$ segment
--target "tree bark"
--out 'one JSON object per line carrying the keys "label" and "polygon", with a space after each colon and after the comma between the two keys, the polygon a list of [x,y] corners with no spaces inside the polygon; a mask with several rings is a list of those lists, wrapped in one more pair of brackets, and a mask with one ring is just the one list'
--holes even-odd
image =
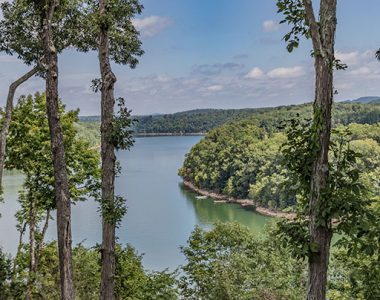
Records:
{"label": "tree bark", "polygon": [[313,122],[315,127],[318,131],[318,143],[319,147],[314,159],[311,180],[311,191],[309,201],[309,230],[311,238],[311,242],[318,250],[309,255],[309,271],[307,291],[307,300],[326,300],[327,273],[329,261],[331,240],[332,236],[331,223],[331,217],[322,217],[320,208],[324,201],[329,201],[323,195],[323,191],[326,187],[328,181],[329,173],[328,151],[329,151],[331,128],[331,113],[333,98],[333,72],[334,50],[336,26],[336,10],[337,0],[321,0],[320,9],[320,19],[319,25],[316,21],[311,3],[311,0],[304,0],[306,20],[310,28],[315,57],[315,70],[316,74],[315,87],[314,116]]}
{"label": "tree bark", "polygon": [[[114,96],[114,85],[116,81],[116,77],[112,71],[109,58],[109,40],[108,25],[104,23],[100,24],[99,45],[99,60],[102,83],[101,88],[101,149],[102,171],[101,183],[102,191],[101,202],[109,202],[109,205],[112,207],[114,200],[115,164],[116,159],[114,151],[114,146],[112,142],[114,105],[115,101]],[[101,275],[101,293],[100,298],[103,300],[111,300],[115,299],[115,224],[110,222],[106,215],[107,212],[103,211],[102,222],[102,249],[101,254],[102,258]],[[105,19],[107,0],[100,0],[100,17]]]}
{"label": "tree bark", "polygon": [[6,145],[6,141],[12,116],[13,108],[14,96],[17,88],[23,83],[36,74],[38,70],[38,65],[31,70],[19,78],[10,85],[9,88],[6,105],[5,110],[4,122],[1,128],[0,133],[0,186],[2,186],[2,180],[4,167],[5,157]]}
{"label": "tree bark", "polygon": [[[16,254],[14,260],[16,261],[20,253],[22,246],[22,242],[23,236],[25,232],[27,224],[27,221],[20,226],[20,228],[19,241]],[[13,264],[12,273],[12,278],[16,273],[17,264],[15,263]],[[13,279],[12,280],[13,282]]]}
{"label": "tree bark", "polygon": [[71,228],[71,207],[65,156],[64,141],[62,129],[60,122],[59,111],[58,86],[58,58],[57,51],[54,44],[53,35],[52,21],[55,8],[59,5],[59,0],[54,0],[46,3],[44,11],[42,37],[43,37],[43,44],[45,52],[46,66],[46,106],[50,135],[55,184],[55,198],[57,210],[57,230],[60,274],[61,294],[61,299],[70,300],[74,300],[73,272],[72,267],[72,251],[71,247],[72,243]]}
{"label": "tree bark", "polygon": [[43,245],[44,239],[48,228],[50,217],[50,209],[47,209],[44,226],[43,227],[41,234],[41,239],[36,248],[36,255],[35,266],[37,270],[41,258]]}
{"label": "tree bark", "polygon": [[35,199],[34,201],[33,196],[31,197],[30,197],[29,220],[29,256],[30,260],[29,265],[29,270],[27,288],[26,299],[28,300],[32,299],[32,289],[34,282],[34,278],[36,270],[36,241],[35,237],[36,221],[36,216]]}

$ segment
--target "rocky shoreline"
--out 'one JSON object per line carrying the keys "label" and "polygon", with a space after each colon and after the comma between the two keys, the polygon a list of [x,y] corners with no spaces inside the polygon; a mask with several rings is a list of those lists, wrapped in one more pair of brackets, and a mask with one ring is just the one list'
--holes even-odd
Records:
{"label": "rocky shoreline", "polygon": [[215,202],[219,202],[236,203],[241,205],[241,206],[246,208],[253,207],[255,208],[254,211],[262,215],[270,217],[274,217],[290,219],[295,219],[295,213],[291,213],[276,211],[263,207],[256,205],[255,201],[248,199],[239,199],[231,197],[210,191],[196,187],[193,183],[183,180],[183,185],[189,189],[203,196],[206,196],[215,200]]}

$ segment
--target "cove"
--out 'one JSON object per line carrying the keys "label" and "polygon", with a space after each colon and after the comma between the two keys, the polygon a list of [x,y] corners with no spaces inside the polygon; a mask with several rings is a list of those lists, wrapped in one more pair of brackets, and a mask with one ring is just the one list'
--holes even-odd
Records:
{"label": "cove", "polygon": [[[148,137],[136,138],[135,146],[129,151],[119,152],[117,156],[123,171],[116,181],[116,193],[127,198],[128,211],[117,231],[118,241],[123,244],[129,243],[134,246],[139,253],[144,253],[143,261],[145,268],[153,270],[161,270],[165,268],[174,269],[185,261],[180,251],[179,247],[185,244],[191,232],[196,225],[209,229],[216,222],[236,221],[245,225],[256,232],[262,231],[265,225],[271,218],[260,215],[244,209],[240,205],[224,203],[215,203],[210,199],[197,199],[196,194],[183,187],[181,180],[177,173],[183,162],[185,154],[203,137],[200,136],[167,136],[163,137]],[[2,229],[0,233],[0,245],[6,252],[15,253],[18,241],[18,233],[15,226],[16,222],[14,215],[18,207],[17,196],[22,184],[23,176],[15,172],[7,172],[4,178],[4,203],[0,203],[0,225]],[[72,206],[72,220],[73,244],[82,243],[89,247],[101,242],[101,224],[98,209],[98,204],[90,199],[85,202],[79,203]],[[56,239],[56,232],[55,221],[51,220],[47,236],[48,240]]]}

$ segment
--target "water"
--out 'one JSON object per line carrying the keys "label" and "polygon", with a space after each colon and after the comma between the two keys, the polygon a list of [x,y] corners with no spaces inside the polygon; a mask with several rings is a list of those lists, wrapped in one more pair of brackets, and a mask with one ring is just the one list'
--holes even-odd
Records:
{"label": "water", "polygon": [[[180,252],[179,247],[186,244],[188,238],[195,225],[208,229],[217,221],[237,221],[256,231],[261,231],[269,218],[247,211],[236,205],[221,203],[215,203],[211,200],[199,200],[195,198],[195,194],[182,187],[181,178],[176,174],[182,164],[184,156],[201,137],[193,136],[185,137],[160,137],[138,138],[134,148],[130,151],[121,152],[117,155],[123,169],[122,175],[116,180],[116,192],[127,198],[128,211],[117,232],[119,242],[132,244],[141,253],[145,253],[143,261],[145,267],[154,270],[161,270],[165,268],[175,269],[178,265],[184,262],[184,258]],[[18,234],[15,227],[16,223],[14,214],[17,209],[17,191],[21,188],[23,177],[18,173],[7,173],[4,179],[4,195],[5,203],[0,204],[0,212],[2,216],[0,220],[0,244],[6,252],[15,253],[18,241]],[[81,242],[87,246],[92,246],[101,241],[101,224],[96,202],[90,200],[76,204],[72,209],[72,219],[73,243]],[[48,240],[56,239],[56,228],[54,222],[51,222],[47,235]]]}

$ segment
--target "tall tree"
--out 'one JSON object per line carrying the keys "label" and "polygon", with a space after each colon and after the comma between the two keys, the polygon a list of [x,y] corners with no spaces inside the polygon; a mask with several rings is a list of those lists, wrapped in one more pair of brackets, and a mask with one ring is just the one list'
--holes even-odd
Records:
{"label": "tall tree", "polygon": [[321,0],[318,21],[315,15],[312,0],[279,0],[277,4],[280,12],[284,12],[286,22],[293,25],[292,30],[284,38],[288,43],[288,48],[290,52],[299,45],[299,36],[303,35],[312,40],[315,72],[315,98],[313,108],[313,143],[312,152],[308,206],[309,239],[313,249],[308,255],[309,271],[307,290],[307,300],[322,300],[326,298],[327,273],[328,267],[332,234],[332,219],[330,214],[326,214],[323,210],[329,200],[325,192],[328,188],[329,172],[329,153],[331,129],[331,113],[333,98],[333,68],[339,64],[334,55],[334,48],[337,19],[336,14],[337,0]]}
{"label": "tall tree", "polygon": [[316,21],[312,5],[311,0],[304,0],[306,22],[310,27],[310,34],[312,39],[315,58],[315,69],[316,73],[315,86],[314,114],[313,125],[316,129],[316,133],[318,136],[318,147],[314,159],[311,176],[311,188],[309,200],[309,215],[310,219],[309,228],[311,238],[311,242],[317,246],[318,250],[309,257],[308,300],[318,300],[326,298],[327,275],[332,234],[331,225],[332,227],[331,218],[324,218],[319,208],[323,205],[322,201],[328,201],[323,194],[324,189],[326,189],[329,174],[328,155],[330,143],[331,127],[331,112],[333,97],[333,65],[335,60],[334,49],[336,26],[336,10],[337,0],[321,0],[320,17],[319,22]]}
{"label": "tall tree", "polygon": [[46,64],[46,109],[50,131],[51,147],[54,168],[55,196],[55,200],[57,204],[57,222],[58,248],[60,264],[61,284],[61,295],[62,299],[75,299],[74,292],[72,262],[71,210],[71,206],[65,154],[63,134],[59,116],[58,97],[58,56],[53,37],[54,35],[52,24],[55,9],[59,4],[59,0],[46,1],[42,3],[41,11],[42,13],[42,29],[41,34]]}
{"label": "tall tree", "polygon": [[95,90],[101,90],[101,152],[102,168],[101,185],[102,233],[101,299],[115,299],[115,229],[125,211],[122,198],[115,195],[114,185],[116,173],[116,161],[115,150],[122,149],[129,149],[133,143],[130,128],[131,123],[130,112],[124,105],[124,99],[119,98],[120,111],[116,117],[114,113],[115,106],[114,87],[117,79],[112,70],[110,62],[112,60],[118,64],[128,65],[133,69],[138,62],[137,58],[143,54],[138,33],[132,23],[132,19],[136,14],[140,14],[143,8],[137,0],[90,0],[83,10],[81,25],[83,34],[77,36],[76,45],[79,51],[97,50],[100,68],[101,78],[93,81]]}
{"label": "tall tree", "polygon": [[[108,201],[112,207],[114,200],[114,194],[115,166],[116,159],[114,151],[114,146],[112,142],[113,128],[112,124],[113,118],[114,102],[114,85],[116,81],[116,77],[112,71],[109,59],[109,40],[108,25],[105,21],[100,23],[99,46],[99,59],[101,75],[101,146],[102,172],[102,201]],[[114,277],[115,275],[115,225],[103,216],[102,237],[102,257],[101,280],[101,299],[114,299],[115,283]],[[99,7],[99,13],[100,19],[106,20],[107,17],[106,12],[107,0],[100,0]]]}
{"label": "tall tree", "polygon": [[[115,180],[116,164],[115,147],[118,147],[114,138],[115,133],[114,122],[114,107],[115,103],[114,92],[114,86],[117,80],[112,70],[110,63],[110,36],[109,32],[111,24],[108,22],[109,16],[113,14],[113,11],[109,9],[110,5],[107,0],[100,0],[99,5],[99,16],[100,20],[99,27],[99,60],[101,76],[101,145],[102,171],[102,195],[101,195],[103,207],[106,207],[105,202],[108,202],[107,206],[117,209],[115,201],[115,188],[114,184]],[[105,215],[108,213],[116,213],[109,211],[107,212],[103,210],[102,245],[101,289],[101,299],[108,300],[115,299],[115,243],[116,239],[115,232],[116,225],[109,216]],[[141,7],[136,1],[135,6],[136,12],[141,12]]]}
{"label": "tall tree", "polygon": [[70,45],[72,36],[76,34],[75,11],[76,0],[61,2],[57,0],[36,1],[17,0],[11,3],[3,4],[4,20],[1,24],[1,40],[2,49],[9,54],[15,54],[28,65],[38,65],[42,60],[45,68],[41,73],[46,82],[46,111],[48,117],[51,141],[51,149],[54,168],[56,201],[57,205],[57,224],[61,282],[61,295],[63,299],[74,299],[74,289],[72,281],[71,244],[71,227],[70,196],[69,192],[62,130],[58,110],[58,53]]}

